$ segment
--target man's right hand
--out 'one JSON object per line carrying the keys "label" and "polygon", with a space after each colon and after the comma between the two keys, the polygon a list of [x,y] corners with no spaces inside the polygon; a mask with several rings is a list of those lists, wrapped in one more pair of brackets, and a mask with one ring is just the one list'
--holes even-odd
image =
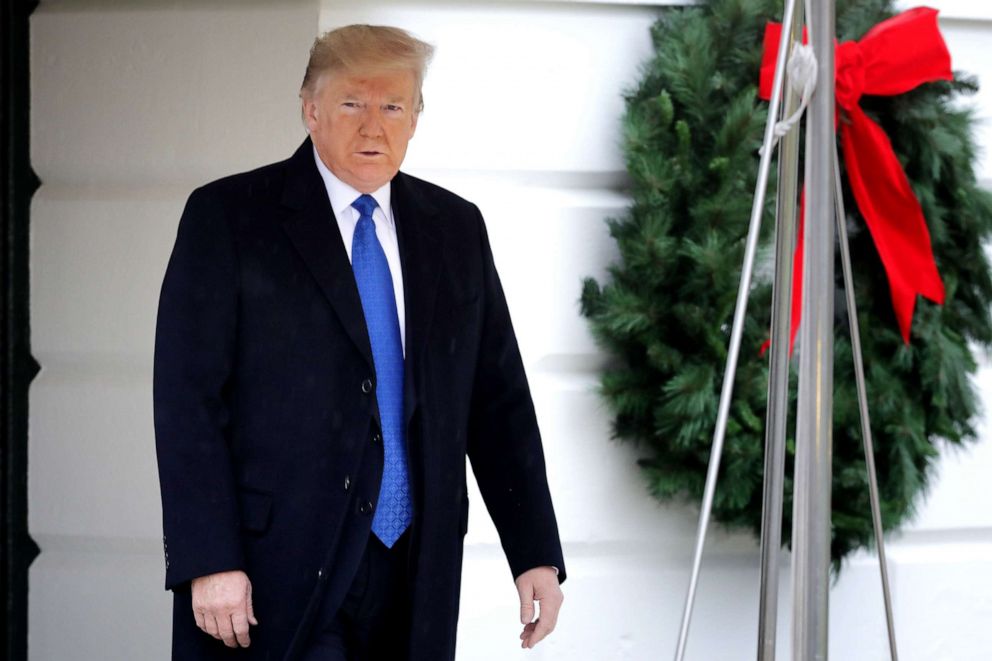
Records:
{"label": "man's right hand", "polygon": [[252,606],[251,585],[247,575],[242,571],[236,570],[211,574],[193,579],[191,583],[192,599],[192,607],[197,626],[202,630],[232,648],[249,646],[249,624],[257,625]]}

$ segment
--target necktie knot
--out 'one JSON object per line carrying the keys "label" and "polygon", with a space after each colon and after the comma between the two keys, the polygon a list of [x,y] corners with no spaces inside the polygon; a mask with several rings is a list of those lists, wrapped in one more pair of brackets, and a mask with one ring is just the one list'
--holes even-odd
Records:
{"label": "necktie knot", "polygon": [[368,194],[362,194],[350,205],[360,213],[360,219],[368,217],[370,220],[374,211],[378,206],[375,198]]}

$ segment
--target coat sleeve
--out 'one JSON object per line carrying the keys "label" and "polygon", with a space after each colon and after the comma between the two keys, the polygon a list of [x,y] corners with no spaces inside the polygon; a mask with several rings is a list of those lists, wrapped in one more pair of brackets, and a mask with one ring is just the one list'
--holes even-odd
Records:
{"label": "coat sleeve", "polygon": [[162,500],[167,590],[181,587],[194,577],[243,567],[237,500],[230,453],[231,387],[235,355],[238,296],[238,270],[236,249],[221,198],[201,187],[190,196],[180,221],[176,241],[166,270],[160,294],[155,337],[153,387],[154,423]]}
{"label": "coat sleeve", "polygon": [[540,434],[525,372],[483,220],[477,210],[480,232],[483,267],[482,334],[474,383],[469,421],[468,454],[485,503],[497,529],[514,578],[534,567],[551,565],[559,569],[559,582],[564,581],[566,576],[558,530],[547,481],[545,463]]}

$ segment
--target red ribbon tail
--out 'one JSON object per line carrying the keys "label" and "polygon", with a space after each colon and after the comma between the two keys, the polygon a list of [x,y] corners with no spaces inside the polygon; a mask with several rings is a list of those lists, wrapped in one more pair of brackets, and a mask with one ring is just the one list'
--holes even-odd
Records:
{"label": "red ribbon tail", "polygon": [[[797,239],[793,259],[793,272],[790,323],[789,357],[793,355],[795,341],[801,321],[802,301],[803,253],[804,240],[805,189],[802,189],[798,218]],[[759,354],[763,357],[771,345],[771,339],[767,339],[760,348]]]}
{"label": "red ribbon tail", "polygon": [[759,85],[759,98],[766,100],[771,99],[771,94],[782,27],[780,23],[768,22],[766,26],[764,35],[762,60],[760,68]]}
{"label": "red ribbon tail", "polygon": [[903,340],[908,344],[917,293],[936,303],[943,304],[945,297],[944,286],[937,269],[931,246],[930,235],[919,203],[884,131],[856,106],[849,113],[849,122],[841,126],[841,138],[848,177],[854,197],[871,233],[889,280],[893,305]]}

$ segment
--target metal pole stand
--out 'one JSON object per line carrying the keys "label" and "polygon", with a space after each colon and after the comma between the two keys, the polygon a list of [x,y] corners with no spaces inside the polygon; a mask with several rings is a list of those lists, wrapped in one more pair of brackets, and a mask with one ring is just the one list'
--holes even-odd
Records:
{"label": "metal pole stand", "polygon": [[[806,0],[810,40],[817,65],[816,91],[807,115],[806,188],[803,318],[800,340],[792,563],[793,595],[792,657],[794,661],[827,661],[831,518],[834,253],[834,226],[839,237],[875,535],[878,549],[891,659],[898,661],[861,350],[834,128],[834,0]],[[761,544],[761,585],[757,658],[761,661],[775,660],[778,585],[788,393],[792,251],[794,246],[798,167],[798,126],[792,126],[781,142],[776,220],[776,252],[766,437],[765,475]],[[799,104],[794,91],[785,85],[786,60],[801,36],[802,11],[796,9],[796,0],[786,0],[782,30],[731,338],[698,529],[692,569],[675,656],[676,661],[684,658],[705,538],[712,507],[739,350],[778,116],[791,116]]]}

